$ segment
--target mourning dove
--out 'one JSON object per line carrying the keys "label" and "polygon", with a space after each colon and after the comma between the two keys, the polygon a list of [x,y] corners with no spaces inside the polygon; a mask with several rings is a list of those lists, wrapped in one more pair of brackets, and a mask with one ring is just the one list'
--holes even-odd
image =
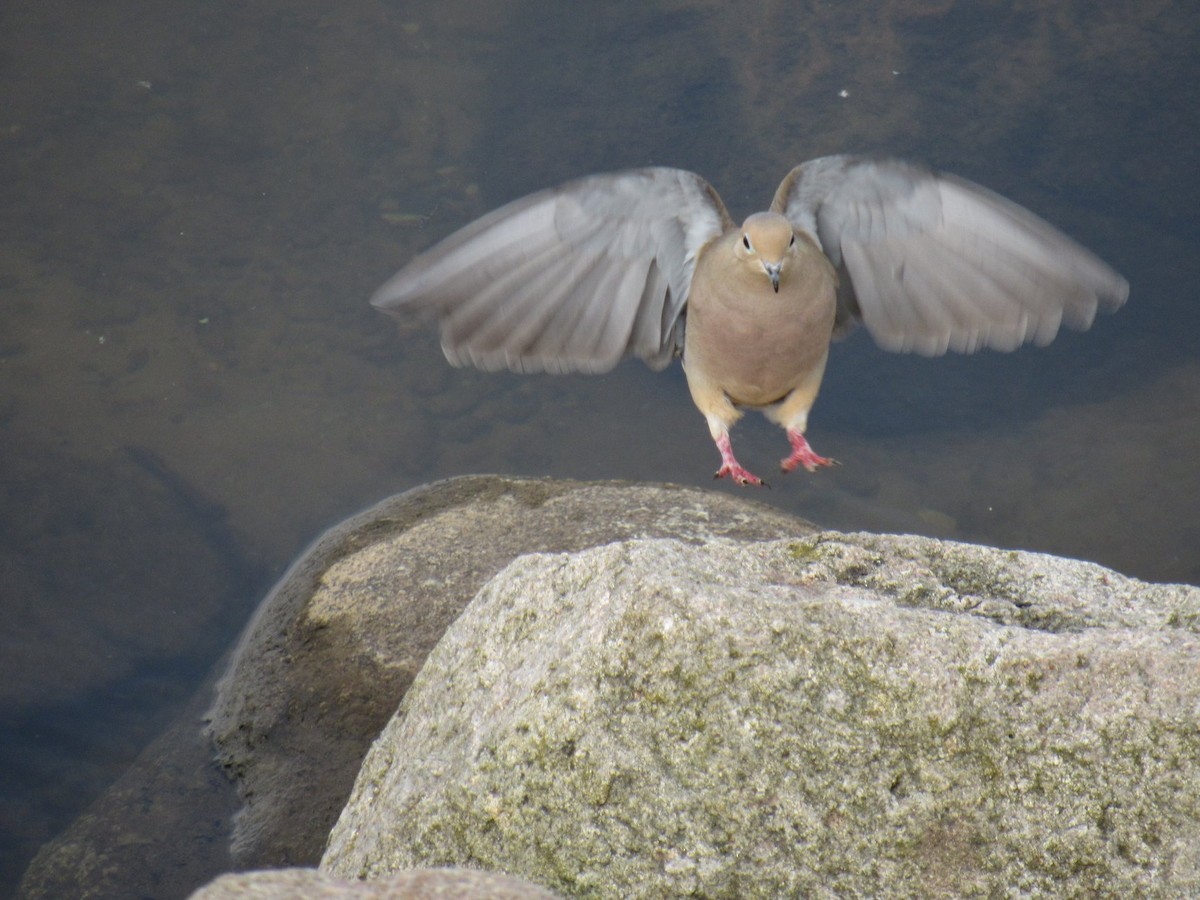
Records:
{"label": "mourning dove", "polygon": [[443,352],[452,364],[527,372],[604,372],[633,355],[659,370],[680,354],[693,401],[707,421],[722,462],[715,476],[750,485],[762,484],[733,455],[729,432],[745,408],[758,409],[786,430],[792,452],[780,463],[785,473],[801,465],[810,471],[835,462],[814,452],[805,438],[808,416],[820,387],[831,341],[861,321],[877,343],[889,350],[935,355],[1051,342],[1061,323],[1080,330],[1089,328],[1098,309],[1113,312],[1125,302],[1129,284],[1104,262],[1027,210],[973,183],[902,161],[829,156],[802,163],[782,180],[768,212],[753,213],[738,229],[712,186],[695,173],[672,168],[651,168],[590,176],[516,200],[464,227],[409,263],[374,294],[372,305],[397,317],[424,312],[439,320]]}

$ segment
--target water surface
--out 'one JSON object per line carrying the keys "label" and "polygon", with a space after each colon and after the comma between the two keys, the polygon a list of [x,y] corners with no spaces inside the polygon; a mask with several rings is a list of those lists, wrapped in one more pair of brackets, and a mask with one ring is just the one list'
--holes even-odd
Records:
{"label": "water surface", "polygon": [[[677,367],[656,376],[635,361],[602,378],[487,375],[448,368],[428,330],[397,332],[364,299],[414,252],[494,206],[539,187],[592,171],[655,163],[693,168],[713,181],[736,217],[764,206],[791,164],[826,152],[882,152],[920,159],[981,182],[1036,210],[1113,264],[1133,285],[1128,307],[1084,335],[1065,334],[1048,349],[931,360],[885,355],[863,333],[835,347],[809,434],[815,448],[844,462],[837,470],[775,478],[756,497],[832,527],[911,531],[1089,558],[1142,578],[1200,583],[1200,361],[1197,357],[1200,169],[1200,8],[1188,3],[757,3],[754,14],[715,1],[588,5],[543,2],[151,3],[8,0],[0,14],[0,467],[0,893],[14,885],[35,849],[74,818],[179,711],[277,574],[320,531],[381,497],[443,476],[482,471],[581,478],[634,478],[708,485],[719,460]],[[734,435],[743,464],[767,475],[787,448],[781,431],[750,416]]]}

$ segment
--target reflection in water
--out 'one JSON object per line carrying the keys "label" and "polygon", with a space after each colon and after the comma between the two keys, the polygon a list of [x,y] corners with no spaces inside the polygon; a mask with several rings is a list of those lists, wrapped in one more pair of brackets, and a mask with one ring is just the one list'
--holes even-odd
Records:
{"label": "reflection in water", "polygon": [[[828,152],[881,151],[931,162],[1011,195],[1111,261],[1134,285],[1128,307],[1080,339],[1065,334],[1050,349],[932,361],[883,354],[861,335],[836,346],[810,435],[845,465],[835,472],[786,477],[759,498],[835,527],[911,530],[1088,557],[1145,578],[1197,581],[1197,366],[1196,147],[1196,47],[1200,10],[1075,2],[1043,7],[904,2],[800,10],[792,3],[761,3],[752,18],[716,2],[623,4],[588,13],[550,2],[301,5],[220,3],[162,13],[134,1],[62,7],[12,0],[0,28],[0,152],[14,176],[0,181],[0,539],[4,750],[2,884],[13,884],[36,846],[64,825],[172,714],[242,624],[268,581],[316,532],[383,495],[441,476],[476,471],[706,482],[716,461],[677,367],[658,377],[632,363],[601,379],[486,376],[447,367],[429,330],[416,329],[400,338],[364,304],[372,289],[412,254],[493,205],[581,173],[657,163],[704,171],[738,217],[754,209],[793,162]],[[779,453],[769,425],[746,421],[736,434],[747,467],[772,465]]]}

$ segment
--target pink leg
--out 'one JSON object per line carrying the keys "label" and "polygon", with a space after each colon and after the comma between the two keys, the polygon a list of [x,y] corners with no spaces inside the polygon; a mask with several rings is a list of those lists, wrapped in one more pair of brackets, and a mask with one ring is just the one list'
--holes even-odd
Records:
{"label": "pink leg", "polygon": [[765,482],[742,467],[734,457],[730,439],[728,434],[723,434],[714,441],[721,455],[722,465],[718,471],[714,474],[714,478],[721,478],[729,475],[733,481],[741,485],[760,485],[767,486]]}
{"label": "pink leg", "polygon": [[790,472],[800,465],[810,472],[815,471],[818,467],[838,465],[836,460],[820,456],[814,452],[801,432],[788,428],[787,435],[792,447],[792,454],[780,462],[784,472]]}

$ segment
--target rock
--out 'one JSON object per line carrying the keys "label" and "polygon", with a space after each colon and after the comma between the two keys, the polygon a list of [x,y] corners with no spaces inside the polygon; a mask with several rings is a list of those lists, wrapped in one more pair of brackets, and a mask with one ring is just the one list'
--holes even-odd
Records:
{"label": "rock", "polygon": [[[509,872],[570,895],[713,896],[1196,896],[1200,880],[1200,589],[1139,583],[1092,564],[920,538],[827,534],[769,542],[633,540],[573,553],[519,557],[482,589],[429,655],[396,714],[369,753],[330,840],[321,869],[343,877],[377,878],[415,866],[469,865]],[[376,584],[364,570],[359,581],[337,579],[346,600],[356,602]]]}
{"label": "rock", "polygon": [[560,896],[531,883],[504,875],[467,869],[430,869],[407,871],[371,882],[347,881],[310,869],[285,869],[227,874],[191,895],[190,900],[444,900],[552,900]]}
{"label": "rock", "polygon": [[370,744],[389,720],[429,651],[484,583],[519,555],[536,551],[572,551],[635,537],[672,537],[697,543],[718,536],[751,540],[802,535],[816,530],[809,523],[752,501],[723,494],[673,486],[467,476],[423,487],[390,499],[330,530],[296,563],[267,598],[245,632],[209,714],[209,730],[222,763],[237,782],[245,804],[236,821],[232,851],[237,868],[316,864]]}
{"label": "rock", "polygon": [[212,688],[195,697],[185,710],[94,803],[63,832],[42,846],[27,868],[16,891],[16,900],[106,900],[110,898],[179,898],[231,867],[228,851],[229,822],[238,805],[234,789],[212,760],[211,745],[201,735],[201,717]]}

